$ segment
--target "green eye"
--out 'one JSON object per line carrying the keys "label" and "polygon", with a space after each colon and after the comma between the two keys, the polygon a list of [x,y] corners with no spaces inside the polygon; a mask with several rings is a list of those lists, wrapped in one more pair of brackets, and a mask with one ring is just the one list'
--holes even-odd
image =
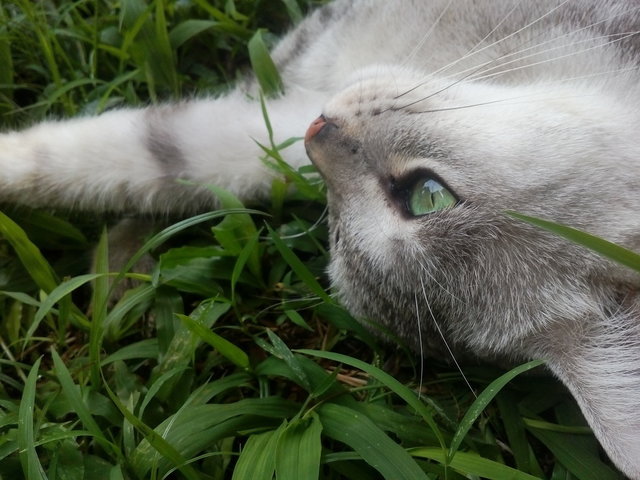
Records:
{"label": "green eye", "polygon": [[437,181],[430,178],[426,178],[417,182],[409,192],[408,203],[408,208],[410,213],[415,216],[423,215],[431,213],[454,206],[457,201],[454,195]]}

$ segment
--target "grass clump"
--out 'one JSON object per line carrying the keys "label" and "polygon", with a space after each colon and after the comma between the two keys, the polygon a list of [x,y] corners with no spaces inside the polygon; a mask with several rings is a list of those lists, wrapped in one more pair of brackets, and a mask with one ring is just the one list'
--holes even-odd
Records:
{"label": "grass clump", "polygon": [[[422,378],[416,378],[416,359],[402,350],[385,348],[325,291],[327,255],[323,189],[309,167],[294,172],[280,161],[277,145],[266,145],[265,157],[287,180],[274,184],[271,204],[266,211],[247,210],[231,196],[212,187],[224,209],[179,222],[149,239],[138,254],[151,253],[158,263],[151,275],[108,271],[109,253],[102,222],[76,213],[64,215],[10,208],[0,218],[0,478],[15,479],[308,479],[447,479],[620,478],[598,458],[597,447],[572,400],[556,382],[542,376],[534,382],[516,376],[538,364],[531,363],[504,374],[489,367],[469,367],[466,372],[479,397],[475,398],[457,371],[433,361],[426,362]],[[249,55],[248,43],[254,38],[253,56],[261,54],[274,35],[299,19],[312,2],[240,0],[162,2],[81,0],[42,1],[17,0],[0,6],[0,114],[5,128],[25,125],[49,116],[97,113],[112,106],[142,104],[202,92],[222,92],[241,68],[262,63]],[[115,303],[109,301],[111,288],[132,278],[138,281]],[[90,244],[97,245],[94,274],[88,274]],[[277,91],[277,77],[269,70],[267,79]]]}

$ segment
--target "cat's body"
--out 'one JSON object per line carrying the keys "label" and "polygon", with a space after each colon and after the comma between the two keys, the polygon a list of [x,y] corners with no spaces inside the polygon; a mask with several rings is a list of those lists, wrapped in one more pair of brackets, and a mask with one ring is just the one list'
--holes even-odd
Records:
{"label": "cat's body", "polygon": [[[418,351],[442,348],[439,329],[451,346],[488,358],[543,358],[576,397],[586,417],[610,457],[630,478],[640,478],[640,281],[636,275],[577,246],[508,217],[504,210],[513,210],[572,225],[634,249],[640,249],[640,140],[636,129],[640,122],[640,8],[632,1],[432,1],[433,2],[339,1],[317,11],[281,42],[273,54],[285,84],[285,95],[267,103],[277,142],[303,134],[306,127],[321,111],[325,116],[308,132],[307,150],[327,182],[332,236],[331,276],[346,305],[356,315],[384,322]],[[254,82],[250,80],[224,98],[133,110],[117,110],[98,117],[42,125],[0,136],[0,199],[28,204],[142,212],[193,212],[214,205],[208,191],[176,183],[177,177],[221,185],[246,199],[258,199],[267,193],[271,180],[254,139],[266,143],[266,132]],[[458,204],[419,216],[407,206],[415,186],[433,179],[453,193]],[[281,152],[294,167],[308,162],[301,141]]]}

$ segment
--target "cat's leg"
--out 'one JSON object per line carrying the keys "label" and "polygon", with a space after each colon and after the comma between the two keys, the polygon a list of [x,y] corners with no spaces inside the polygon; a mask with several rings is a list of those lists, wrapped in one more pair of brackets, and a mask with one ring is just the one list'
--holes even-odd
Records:
{"label": "cat's leg", "polygon": [[631,479],[640,480],[640,321],[640,313],[625,312],[608,318],[582,322],[574,329],[555,338],[563,338],[562,345],[555,345],[548,361],[548,366],[567,386],[578,402],[584,415],[604,449],[617,466]]}
{"label": "cat's leg", "polygon": [[[268,145],[268,136],[259,100],[249,98],[242,91],[236,91],[217,99],[198,100],[138,109],[114,110],[98,116],[45,122],[21,131],[0,133],[0,200],[36,206],[139,212],[165,212],[188,213],[212,206],[212,197],[208,190],[178,183],[178,179],[190,180],[198,184],[216,184],[245,199],[258,198],[268,191],[272,175],[259,159],[263,154],[256,142]],[[276,142],[303,135],[307,125],[320,111],[324,98],[316,93],[290,88],[286,95],[268,102],[268,111]],[[298,142],[283,151],[283,156],[295,167],[307,162],[302,143]]]}

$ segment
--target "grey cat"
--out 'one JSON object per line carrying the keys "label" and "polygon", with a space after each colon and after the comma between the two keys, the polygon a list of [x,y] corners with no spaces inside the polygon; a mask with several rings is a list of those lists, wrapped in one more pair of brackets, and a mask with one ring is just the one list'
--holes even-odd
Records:
{"label": "grey cat", "polygon": [[[276,136],[281,140],[301,134],[312,119],[318,117],[307,130],[305,147],[327,184],[332,258],[329,275],[343,302],[355,316],[382,321],[419,352],[441,352],[444,342],[457,351],[467,351],[483,358],[542,359],[573,393],[595,434],[614,463],[629,477],[640,480],[640,279],[635,274],[580,247],[507,216],[504,211],[513,210],[575,226],[633,249],[640,249],[640,172],[640,36],[640,7],[634,0],[448,1],[339,0],[316,11],[280,42],[272,54],[285,82],[285,95],[267,103]],[[138,110],[115,110],[97,117],[44,123],[26,130],[0,134],[0,198],[35,206],[52,205],[82,208],[190,213],[213,205],[206,191],[176,183],[177,177],[219,185],[246,199],[258,199],[267,193],[272,176],[259,161],[260,152],[253,139],[266,138],[255,82],[250,79],[226,96]],[[282,152],[295,168],[308,161],[301,142]]]}

